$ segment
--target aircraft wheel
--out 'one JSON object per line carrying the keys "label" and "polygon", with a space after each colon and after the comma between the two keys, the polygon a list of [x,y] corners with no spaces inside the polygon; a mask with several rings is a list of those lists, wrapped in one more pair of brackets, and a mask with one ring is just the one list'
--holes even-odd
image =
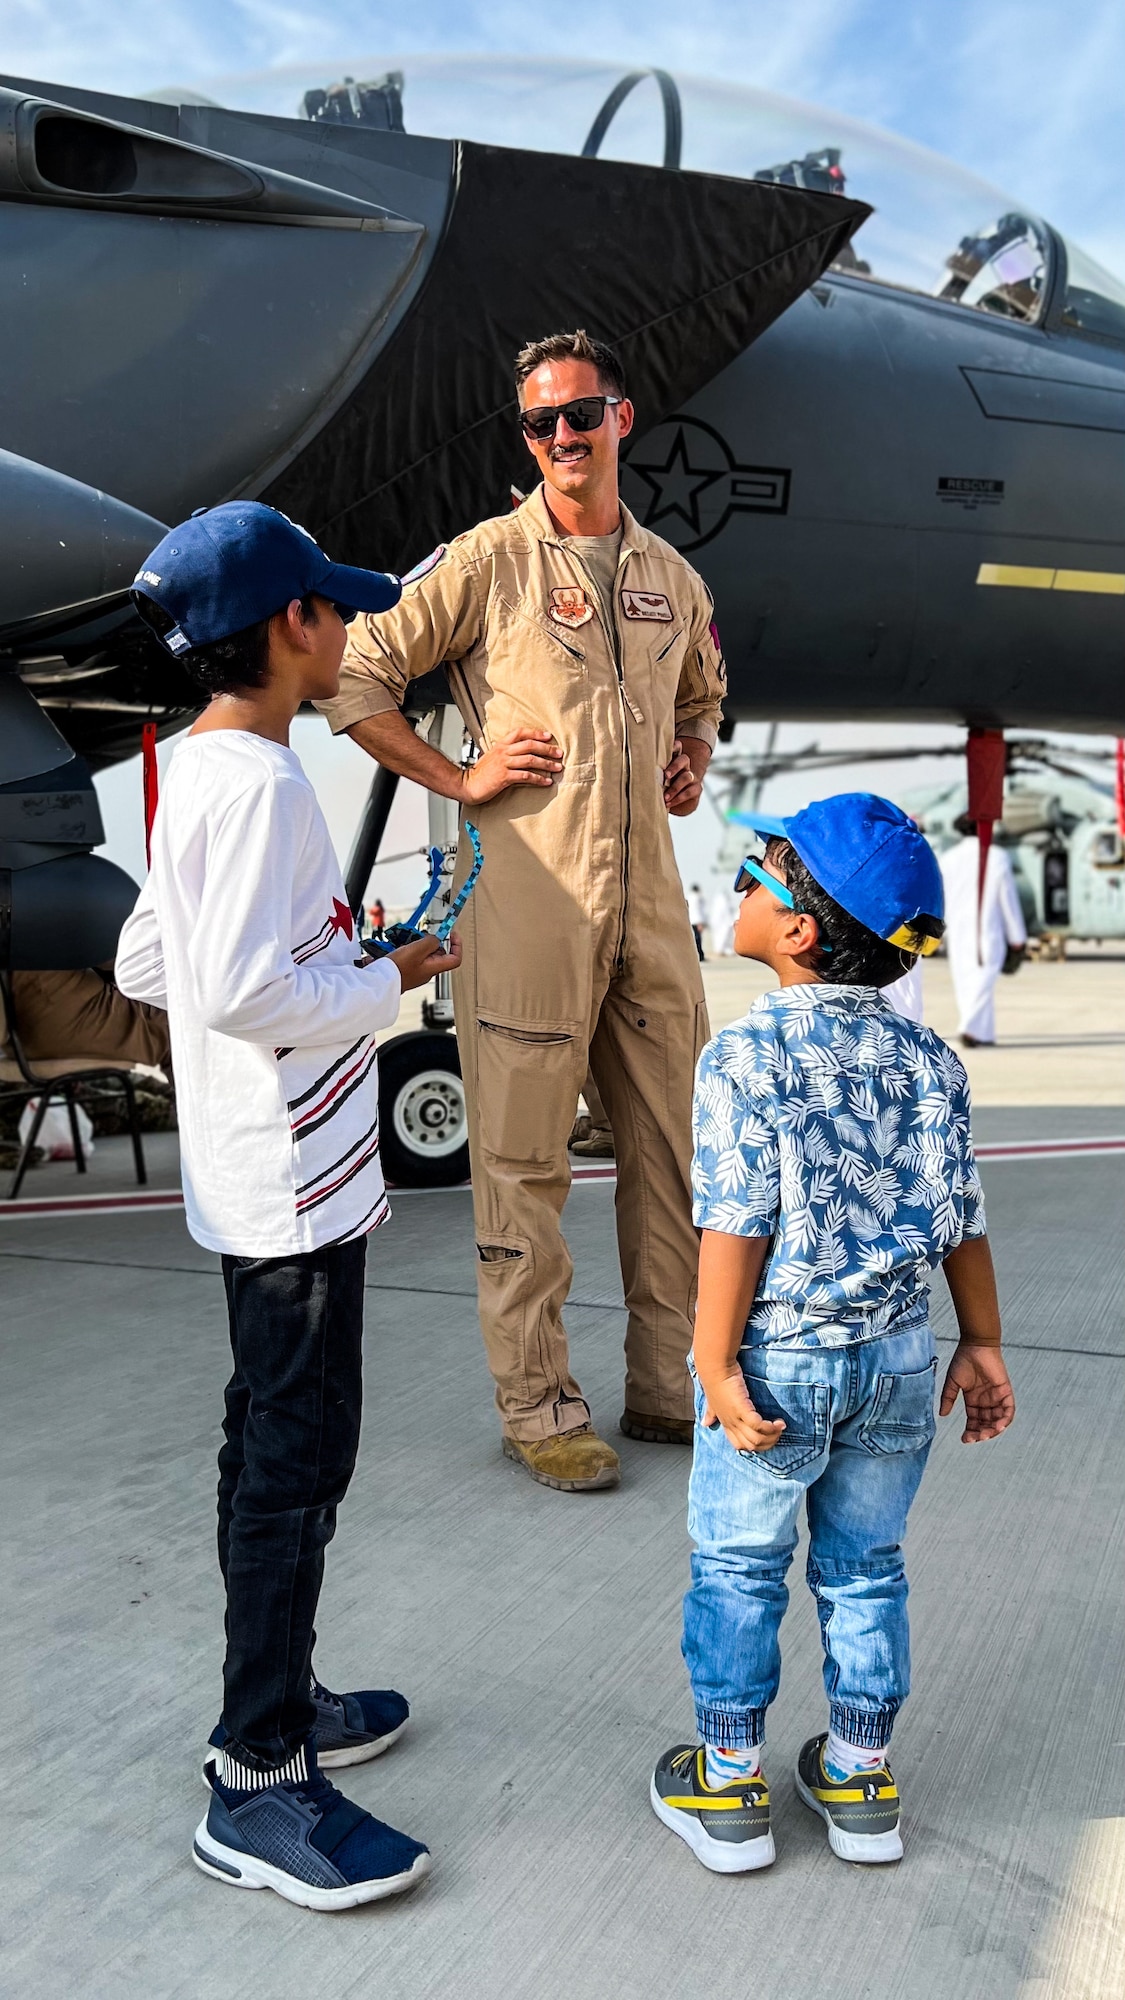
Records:
{"label": "aircraft wheel", "polygon": [[379,1088],[381,1153],[386,1180],[400,1187],[434,1187],[460,1184],[469,1178],[466,1107],[456,1039],[452,1033],[417,1031],[394,1038],[379,1049]]}

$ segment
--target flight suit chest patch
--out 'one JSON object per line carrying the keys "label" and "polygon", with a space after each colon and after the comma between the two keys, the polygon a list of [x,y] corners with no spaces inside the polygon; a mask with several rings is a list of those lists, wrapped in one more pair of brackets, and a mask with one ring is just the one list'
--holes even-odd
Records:
{"label": "flight suit chest patch", "polygon": [[642,620],[661,623],[672,622],[674,615],[669,599],[663,594],[626,589],[621,592],[621,603],[624,616],[630,620]]}
{"label": "flight suit chest patch", "polygon": [[552,588],[549,612],[552,619],[558,623],[573,629],[585,625],[593,616],[593,606],[588,602],[584,591],[578,586],[559,586]]}

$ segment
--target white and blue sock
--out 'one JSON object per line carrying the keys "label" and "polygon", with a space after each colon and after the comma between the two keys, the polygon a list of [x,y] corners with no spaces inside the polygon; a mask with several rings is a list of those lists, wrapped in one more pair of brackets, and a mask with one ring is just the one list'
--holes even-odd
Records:
{"label": "white and blue sock", "polygon": [[849,1743],[831,1729],[822,1750],[822,1759],[826,1775],[834,1782],[841,1782],[856,1773],[880,1769],[886,1759],[887,1745],[876,1749],[865,1748]]}
{"label": "white and blue sock", "polygon": [[707,1784],[712,1790],[752,1778],[760,1773],[763,1744],[733,1749],[723,1748],[707,1743],[705,1747],[705,1776]]}

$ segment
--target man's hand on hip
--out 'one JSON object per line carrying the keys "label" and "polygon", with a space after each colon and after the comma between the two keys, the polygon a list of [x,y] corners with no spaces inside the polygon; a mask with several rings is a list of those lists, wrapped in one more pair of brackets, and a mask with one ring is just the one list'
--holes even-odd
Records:
{"label": "man's hand on hip", "polygon": [[522,785],[551,786],[563,769],[563,760],[557,744],[548,731],[520,729],[507,736],[487,750],[463,774],[462,797],[465,803],[482,804],[512,787]]}
{"label": "man's hand on hip", "polygon": [[663,775],[664,803],[670,815],[687,816],[695,811],[702,795],[702,783],[711,758],[711,748],[702,738],[689,736],[674,742],[672,758]]}
{"label": "man's hand on hip", "polygon": [[547,731],[519,729],[488,750],[465,771],[418,735],[410,722],[396,709],[377,713],[350,726],[347,733],[383,767],[406,777],[438,795],[466,804],[482,804],[514,785],[551,785],[562,768],[562,757],[556,742]]}

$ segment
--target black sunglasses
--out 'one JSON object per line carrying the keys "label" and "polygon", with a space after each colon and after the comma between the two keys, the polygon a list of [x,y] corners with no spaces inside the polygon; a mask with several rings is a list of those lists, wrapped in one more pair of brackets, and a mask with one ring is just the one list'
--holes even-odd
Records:
{"label": "black sunglasses", "polygon": [[616,396],[592,395],[577,398],[561,406],[541,406],[519,412],[519,422],[526,437],[535,442],[546,442],[554,437],[559,417],[563,416],[572,430],[577,433],[585,433],[598,429],[603,422],[606,406],[618,404],[622,399]]}

